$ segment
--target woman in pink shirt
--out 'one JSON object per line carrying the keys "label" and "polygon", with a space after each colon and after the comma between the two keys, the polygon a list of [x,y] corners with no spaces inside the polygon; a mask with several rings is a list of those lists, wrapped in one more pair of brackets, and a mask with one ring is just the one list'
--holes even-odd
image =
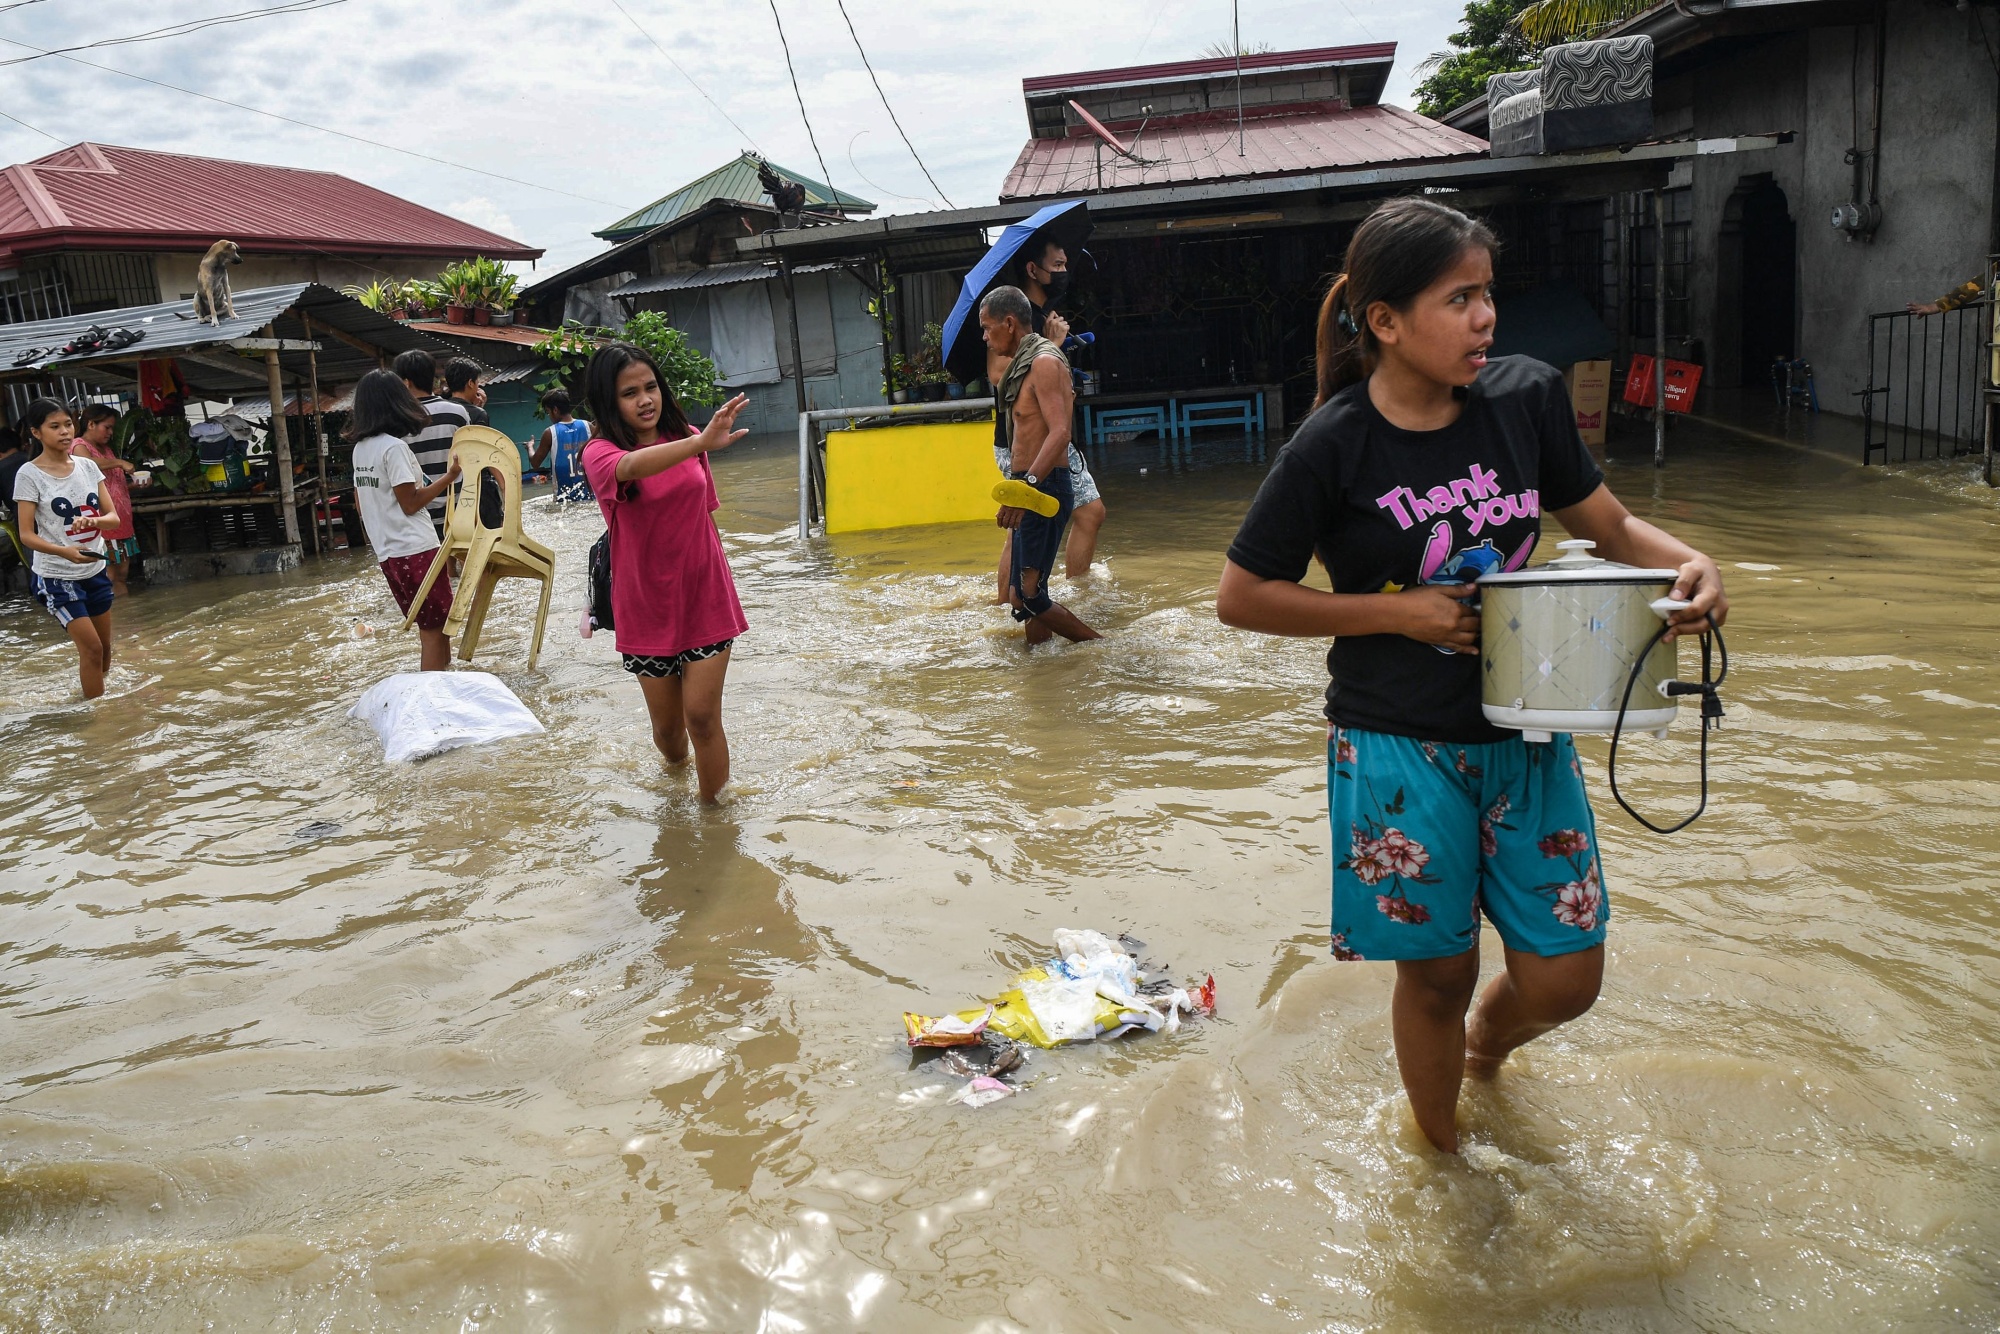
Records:
{"label": "woman in pink shirt", "polygon": [[650,354],[628,343],[611,343],[594,354],[587,371],[587,395],[597,436],[583,447],[582,466],[609,528],[612,609],[616,640],[626,670],[637,676],[648,707],[655,743],[670,763],[683,763],[692,744],[701,799],[712,804],[729,778],[729,751],[720,716],[724,682],[732,643],[747,627],[712,513],[719,505],[706,455],[748,434],[732,426],[748,400],[741,394],[723,405],[699,432],[689,424]]}

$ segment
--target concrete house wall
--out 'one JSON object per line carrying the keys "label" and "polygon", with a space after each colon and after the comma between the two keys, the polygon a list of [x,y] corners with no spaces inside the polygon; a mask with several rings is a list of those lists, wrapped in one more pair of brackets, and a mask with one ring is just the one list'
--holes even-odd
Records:
{"label": "concrete house wall", "polygon": [[1790,129],[1796,142],[1752,157],[1697,157],[1693,170],[1691,331],[1706,342],[1711,369],[1727,376],[1737,359],[1737,303],[1743,279],[1728,237],[1731,207],[1766,172],[1784,194],[1797,237],[1793,319],[1797,354],[1813,362],[1825,410],[1855,414],[1868,377],[1867,315],[1935,297],[1966,279],[1982,275],[1992,243],[1996,137],[1996,72],[1969,16],[1944,5],[1913,0],[1888,6],[1880,173],[1881,227],[1872,240],[1848,240],[1830,224],[1833,208],[1854,198],[1853,169],[1844,159],[1850,147],[1870,148],[1875,25],[1806,28],[1777,35],[1659,83],[1655,105],[1662,132],[1684,127],[1700,138]]}

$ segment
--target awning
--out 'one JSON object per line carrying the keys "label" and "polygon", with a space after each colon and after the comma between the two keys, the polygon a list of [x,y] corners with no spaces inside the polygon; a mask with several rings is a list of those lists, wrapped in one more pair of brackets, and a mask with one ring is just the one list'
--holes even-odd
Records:
{"label": "awning", "polygon": [[[611,291],[609,296],[621,298],[672,291],[715,287],[780,277],[777,267],[755,262],[740,262],[711,265],[703,268],[635,279]],[[839,268],[837,264],[826,263],[800,266],[793,269],[794,275],[821,272]]]}
{"label": "awning", "polygon": [[[269,393],[265,349],[275,337],[281,370],[289,389],[301,384],[308,369],[308,343],[315,343],[320,386],[356,381],[383,357],[418,348],[441,358],[456,354],[456,348],[370,309],[351,297],[317,284],[299,283],[234,292],[236,317],[211,326],[196,321],[189,300],[95,312],[33,322],[0,324],[0,382],[65,378],[115,391],[135,385],[139,361],[174,357],[194,394],[215,402]],[[92,327],[141,333],[140,340],[122,348],[63,355],[59,349]]]}

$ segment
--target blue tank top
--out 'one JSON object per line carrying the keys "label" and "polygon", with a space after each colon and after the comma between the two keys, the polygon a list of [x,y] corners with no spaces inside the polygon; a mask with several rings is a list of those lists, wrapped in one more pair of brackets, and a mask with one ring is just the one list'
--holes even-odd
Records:
{"label": "blue tank top", "polygon": [[553,479],[557,489],[564,489],[579,485],[588,490],[588,484],[582,471],[580,460],[581,449],[590,436],[587,427],[582,421],[572,420],[552,425],[553,439],[550,459]]}

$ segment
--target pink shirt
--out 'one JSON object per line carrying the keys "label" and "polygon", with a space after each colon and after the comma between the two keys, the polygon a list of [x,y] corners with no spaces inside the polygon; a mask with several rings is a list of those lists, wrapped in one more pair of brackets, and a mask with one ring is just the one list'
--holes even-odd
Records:
{"label": "pink shirt", "polygon": [[612,600],[616,645],[621,653],[667,656],[733,639],[748,629],[712,514],[720,505],[705,454],[697,455],[661,473],[621,485],[614,475],[624,450],[599,437],[583,446],[582,465],[611,535]]}
{"label": "pink shirt", "polygon": [[119,526],[114,530],[103,530],[102,534],[107,540],[121,541],[135,536],[135,524],[130,505],[128,475],[122,468],[111,466],[116,454],[108,447],[100,449],[86,441],[78,440],[73,450],[99,464],[104,476],[103,486],[106,500],[119,519]]}

